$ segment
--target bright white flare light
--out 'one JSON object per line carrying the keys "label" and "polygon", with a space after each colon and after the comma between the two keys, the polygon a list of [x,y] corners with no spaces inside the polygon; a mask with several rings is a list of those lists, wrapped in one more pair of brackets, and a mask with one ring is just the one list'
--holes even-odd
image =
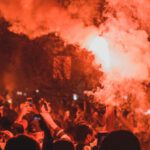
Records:
{"label": "bright white flare light", "polygon": [[104,71],[108,72],[110,69],[110,61],[109,46],[107,40],[103,37],[97,36],[93,36],[91,37],[87,40],[85,44],[87,46],[85,47],[92,51],[95,55],[96,57],[96,61],[101,64],[102,64],[102,66],[104,70]]}
{"label": "bright white flare light", "polygon": [[143,113],[146,115],[150,115],[150,109],[145,112]]}

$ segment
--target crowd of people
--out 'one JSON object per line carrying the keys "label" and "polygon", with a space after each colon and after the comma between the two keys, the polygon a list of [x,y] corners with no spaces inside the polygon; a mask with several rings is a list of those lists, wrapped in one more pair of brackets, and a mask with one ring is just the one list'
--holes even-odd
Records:
{"label": "crowd of people", "polygon": [[[80,105],[76,103],[72,103],[71,107],[67,109],[63,109],[62,106],[56,107],[51,106],[50,102],[43,98],[38,101],[38,103],[34,103],[34,100],[28,96],[25,101],[18,105],[19,106],[14,107],[3,98],[0,99],[0,149],[3,150],[44,150],[141,150],[141,145],[143,150],[148,150],[149,146],[143,147],[142,143],[143,139],[142,133],[145,137],[145,132],[143,126],[136,124],[132,113],[128,113],[119,108],[109,105],[105,106],[101,111],[96,109],[91,108],[88,111],[86,104]],[[150,128],[148,124],[147,125],[146,132],[149,133]],[[146,138],[149,139],[149,134],[148,133]],[[150,142],[147,139],[145,142]],[[148,145],[150,143],[145,143]]]}

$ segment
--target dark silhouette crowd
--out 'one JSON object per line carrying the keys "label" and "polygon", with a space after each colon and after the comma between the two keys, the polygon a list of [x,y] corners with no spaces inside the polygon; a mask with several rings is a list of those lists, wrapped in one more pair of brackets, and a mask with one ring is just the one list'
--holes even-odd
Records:
{"label": "dark silhouette crowd", "polygon": [[[36,106],[31,98],[27,98],[25,102],[20,104],[19,108],[13,109],[9,106],[5,104],[5,102],[1,99],[0,110],[0,141],[2,150],[141,150],[140,142],[136,135],[130,130],[130,128],[122,130],[123,129],[117,129],[113,128],[113,124],[112,120],[115,113],[114,109],[108,109],[114,111],[114,113],[107,113],[112,115],[108,115],[104,122],[104,127],[99,130],[94,129],[94,127],[90,123],[86,122],[81,119],[82,114],[78,109],[76,116],[73,123],[70,117],[69,119],[69,113],[67,109],[61,122],[57,121],[59,117],[55,117],[52,112],[53,112],[49,102],[42,98]],[[98,117],[96,113],[93,113],[93,120],[103,120]],[[102,123],[97,125],[101,125]]]}

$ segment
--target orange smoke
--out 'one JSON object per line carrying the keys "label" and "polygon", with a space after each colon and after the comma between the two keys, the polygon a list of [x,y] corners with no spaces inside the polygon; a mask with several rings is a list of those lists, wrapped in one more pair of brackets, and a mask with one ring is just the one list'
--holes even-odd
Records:
{"label": "orange smoke", "polygon": [[[139,1],[129,0],[106,0],[105,9],[101,18],[99,12],[99,0],[83,0],[82,2],[74,1],[67,5],[61,5],[55,1],[51,0],[16,0],[6,1],[4,0],[0,2],[0,14],[13,25],[9,29],[14,32],[19,34],[22,33],[27,35],[31,38],[33,38],[57,31],[64,40],[69,43],[78,44],[83,48],[83,47],[93,52],[97,63],[102,64],[102,68],[106,75],[106,79],[103,83],[105,87],[103,91],[97,91],[106,99],[114,100],[113,96],[119,93],[123,96],[131,90],[132,95],[136,97],[136,105],[140,106],[141,102],[143,106],[147,104],[147,97],[141,82],[149,79],[150,57],[150,43],[148,40],[148,33],[150,33],[149,25],[150,19],[149,15],[150,11],[150,0],[144,0]],[[100,21],[99,25],[95,26],[94,20],[97,17]],[[105,21],[100,19],[104,16]]]}
{"label": "orange smoke", "polygon": [[[149,50],[150,48],[150,42],[147,41],[148,35],[148,24],[149,15],[147,15],[149,11],[148,6],[150,6],[150,2],[147,0],[143,1],[144,3],[137,2],[133,1],[127,2],[127,0],[120,1],[106,0],[108,4],[104,6],[109,10],[102,15],[108,19],[98,27],[94,26],[93,19],[98,18],[99,12],[98,8],[99,4],[98,0],[89,1],[83,0],[81,4],[81,2],[73,1],[66,5],[64,4],[62,5],[56,1],[50,0],[14,0],[10,1],[0,1],[0,11],[2,16],[12,24],[10,30],[16,33],[22,33],[27,35],[32,38],[56,31],[60,33],[60,35],[63,39],[69,43],[73,43],[78,44],[82,47],[86,48],[92,51],[96,58],[96,62],[102,64],[104,71],[108,73],[108,69],[110,77],[115,79],[117,74],[117,81],[119,76],[121,80],[125,78],[141,80],[146,80],[149,76],[150,58],[149,60],[150,54]],[[142,13],[146,11],[146,14]]]}
{"label": "orange smoke", "polygon": [[89,37],[89,39],[84,43],[85,47],[93,52],[96,58],[96,62],[102,64],[103,70],[106,72],[110,71],[110,57],[109,46],[108,41],[104,38],[100,36],[91,36],[93,37]]}

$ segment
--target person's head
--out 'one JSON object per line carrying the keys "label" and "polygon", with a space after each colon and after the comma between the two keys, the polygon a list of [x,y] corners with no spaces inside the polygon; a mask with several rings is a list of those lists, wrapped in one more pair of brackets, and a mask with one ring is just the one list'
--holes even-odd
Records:
{"label": "person's head", "polygon": [[87,125],[85,124],[78,124],[75,128],[75,137],[74,137],[76,142],[78,143],[87,144],[91,141],[93,133],[91,128]]}
{"label": "person's head", "polygon": [[25,135],[20,135],[15,137],[14,137],[8,140],[5,146],[4,150],[40,150],[40,147],[38,143],[33,139],[32,138]]}
{"label": "person's head", "polygon": [[119,131],[114,131],[109,134],[104,140],[100,146],[99,150],[140,150],[141,148],[140,149],[140,144],[138,138],[132,133],[129,131],[121,130]]}
{"label": "person's head", "polygon": [[56,141],[53,145],[53,150],[74,150],[74,146],[72,142],[71,141],[63,140],[64,139]]}
{"label": "person's head", "polygon": [[14,123],[11,128],[11,132],[15,135],[24,133],[24,129],[22,125],[17,123]]}

